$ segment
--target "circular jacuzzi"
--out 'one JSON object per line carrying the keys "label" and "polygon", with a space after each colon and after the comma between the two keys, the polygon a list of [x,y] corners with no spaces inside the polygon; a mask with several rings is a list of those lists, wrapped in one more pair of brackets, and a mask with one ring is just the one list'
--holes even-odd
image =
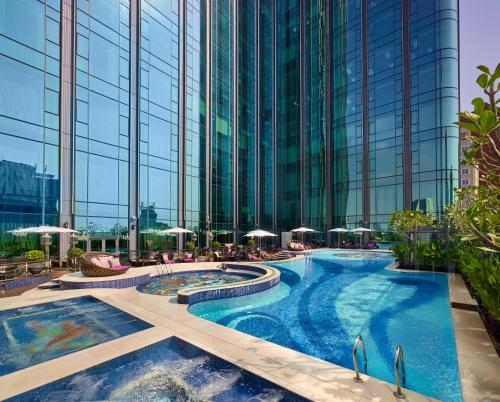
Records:
{"label": "circular jacuzzi", "polygon": [[148,294],[164,296],[175,296],[180,289],[188,289],[197,287],[214,286],[224,285],[238,283],[257,278],[259,275],[250,274],[238,272],[230,272],[219,270],[207,270],[205,271],[196,271],[176,273],[169,275],[163,275],[154,277],[147,282],[137,286],[137,290],[143,293]]}

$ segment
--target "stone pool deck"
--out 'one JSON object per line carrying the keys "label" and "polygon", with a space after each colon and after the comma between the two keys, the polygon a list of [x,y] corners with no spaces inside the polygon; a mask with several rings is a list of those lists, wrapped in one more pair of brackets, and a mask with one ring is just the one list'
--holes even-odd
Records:
{"label": "stone pool deck", "polygon": [[[320,401],[401,401],[393,396],[394,385],[363,375],[364,382],[356,383],[352,380],[354,375],[353,371],[202,319],[191,315],[187,310],[187,305],[176,304],[176,297],[157,296],[140,293],[133,288],[117,289],[108,288],[104,289],[46,290],[34,289],[22,295],[1,300],[0,310],[88,295],[90,295],[154,325],[152,328],[117,339],[0,377],[0,401],[101,363],[172,336],[176,336],[215,355],[311,400]],[[191,270],[214,269],[219,263],[172,264],[173,272],[181,272]],[[405,389],[408,401],[430,401],[432,399]],[[157,272],[155,266],[138,268],[142,272],[149,272],[154,276]]]}

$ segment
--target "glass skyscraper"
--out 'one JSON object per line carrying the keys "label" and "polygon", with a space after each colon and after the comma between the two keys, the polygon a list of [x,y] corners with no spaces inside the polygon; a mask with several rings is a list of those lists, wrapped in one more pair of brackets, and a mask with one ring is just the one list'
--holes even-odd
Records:
{"label": "glass skyscraper", "polygon": [[336,226],[368,226],[378,231],[386,228],[389,215],[395,210],[416,208],[439,215],[451,198],[458,179],[458,130],[453,124],[458,107],[458,0],[17,0],[0,2],[0,253],[12,247],[13,238],[5,232],[23,226],[46,224],[71,226],[89,235],[88,247],[140,250],[159,240],[154,231],[178,225],[196,231],[200,245],[208,245],[211,239],[241,242],[243,233],[258,227],[280,234],[302,225],[312,227],[323,233]]}

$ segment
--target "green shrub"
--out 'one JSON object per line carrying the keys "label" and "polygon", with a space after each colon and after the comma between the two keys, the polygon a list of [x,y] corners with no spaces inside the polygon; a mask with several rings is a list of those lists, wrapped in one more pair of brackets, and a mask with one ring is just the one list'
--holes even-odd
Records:
{"label": "green shrub", "polygon": [[401,263],[405,265],[407,265],[411,264],[411,258],[412,248],[411,244],[407,243],[398,243],[392,247],[392,250],[396,259]]}
{"label": "green shrub", "polygon": [[193,250],[195,247],[195,243],[192,241],[187,241],[185,246],[187,250]]}
{"label": "green shrub", "polygon": [[468,247],[462,247],[454,249],[453,261],[467,279],[479,298],[482,304],[496,320],[500,320],[500,257],[495,253],[485,253],[474,247],[470,246]]}
{"label": "green shrub", "polygon": [[211,246],[212,249],[219,249],[221,247],[221,243],[217,241],[212,241]]}
{"label": "green shrub", "polygon": [[73,248],[69,248],[67,252],[67,257],[70,258],[78,258],[82,256],[83,255],[83,251],[81,248],[75,247],[71,247]]}
{"label": "green shrub", "polygon": [[45,253],[39,250],[31,250],[27,252],[26,252],[25,256],[27,260],[27,261],[34,262],[38,262],[46,260],[45,259]]}
{"label": "green shrub", "polygon": [[248,247],[253,248],[255,247],[256,243],[254,239],[249,239],[247,243]]}

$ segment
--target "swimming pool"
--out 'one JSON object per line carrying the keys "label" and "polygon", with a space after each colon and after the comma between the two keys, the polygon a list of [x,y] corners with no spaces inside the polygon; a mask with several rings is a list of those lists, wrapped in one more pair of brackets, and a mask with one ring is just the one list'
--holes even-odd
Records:
{"label": "swimming pool", "polygon": [[172,275],[164,275],[152,278],[151,280],[138,286],[137,290],[143,293],[165,296],[175,296],[180,288],[190,288],[202,286],[211,286],[235,283],[257,278],[257,276],[249,274],[238,273],[210,270],[212,271],[203,271],[180,273],[175,273]]}
{"label": "swimming pool", "polygon": [[192,306],[188,309],[192,314],[342,366],[353,368],[351,353],[355,337],[359,334],[363,336],[366,347],[368,362],[368,374],[394,384],[393,367],[394,351],[399,344],[404,350],[408,388],[421,393],[447,401],[461,401],[461,390],[457,362],[453,327],[448,297],[447,276],[442,274],[422,273],[403,273],[384,269],[392,260],[392,256],[378,252],[329,251],[315,253],[307,259],[270,264],[281,271],[281,285],[255,295],[245,296],[237,298],[204,302]]}
{"label": "swimming pool", "polygon": [[119,357],[107,362],[14,397],[10,401],[73,401],[106,400],[189,401],[194,402],[209,401],[274,401],[305,402],[305,399],[299,396],[210,354],[178,338],[173,337]]}
{"label": "swimming pool", "polygon": [[0,360],[0,376],[114,339],[151,327],[151,325],[95,298],[88,296],[0,311],[0,343],[1,347]]}

